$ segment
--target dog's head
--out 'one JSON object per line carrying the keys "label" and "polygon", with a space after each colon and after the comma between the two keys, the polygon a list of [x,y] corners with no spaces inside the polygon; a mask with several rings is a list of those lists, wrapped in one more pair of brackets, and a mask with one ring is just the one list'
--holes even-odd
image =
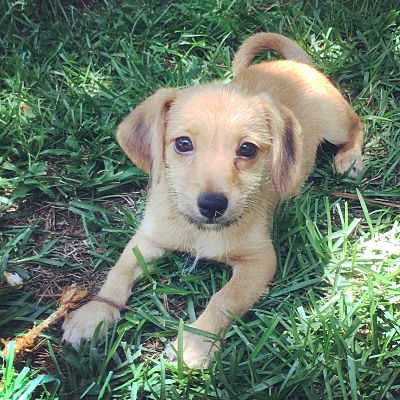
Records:
{"label": "dog's head", "polygon": [[211,84],[179,90],[173,89],[161,89],[137,107],[119,126],[117,136],[122,149],[136,165],[150,173],[153,186],[161,179],[166,179],[172,199],[180,213],[189,221],[199,226],[217,229],[230,225],[239,219],[250,208],[262,210],[265,205],[260,196],[260,185],[272,182],[271,190],[276,190],[280,198],[288,197],[295,189],[298,180],[302,147],[300,127],[290,111],[282,107],[276,108],[267,96],[256,96],[243,93],[232,85]]}

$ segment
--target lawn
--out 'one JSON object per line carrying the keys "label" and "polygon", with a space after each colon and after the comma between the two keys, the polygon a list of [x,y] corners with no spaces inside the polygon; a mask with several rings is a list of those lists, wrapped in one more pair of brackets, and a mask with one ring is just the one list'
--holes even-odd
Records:
{"label": "lawn", "polygon": [[[178,2],[103,0],[2,0],[0,6],[0,339],[18,337],[55,310],[62,288],[74,282],[95,293],[127,241],[138,226],[145,204],[147,176],[127,160],[115,141],[116,125],[133,107],[161,86],[181,86],[231,78],[230,65],[235,50],[248,35],[263,30],[281,32],[301,43],[319,68],[331,77],[361,117],[365,127],[365,169],[356,180],[334,174],[332,149],[323,148],[313,173],[299,196],[280,206],[275,218],[274,241],[279,259],[279,271],[269,292],[243,317],[237,319],[226,334],[224,348],[208,370],[193,371],[169,365],[163,351],[169,340],[202,310],[213,293],[229,279],[229,269],[203,260],[192,273],[187,271],[192,262],[186,255],[169,253],[157,262],[155,271],[136,285],[122,320],[103,338],[72,347],[61,344],[61,323],[42,334],[32,352],[14,358],[12,343],[0,362],[0,399],[400,399],[400,27],[400,1],[317,1],[195,0]],[[17,272],[24,281],[22,288],[8,286],[2,272]]]}

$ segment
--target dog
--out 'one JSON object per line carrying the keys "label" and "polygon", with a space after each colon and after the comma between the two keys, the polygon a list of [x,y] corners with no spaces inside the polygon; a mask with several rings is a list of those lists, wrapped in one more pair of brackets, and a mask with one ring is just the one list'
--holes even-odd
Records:
{"label": "dog", "polygon": [[[189,368],[201,368],[207,366],[221,345],[222,335],[232,321],[232,315],[241,315],[248,311],[266,290],[276,273],[276,257],[271,237],[273,214],[278,203],[298,194],[314,165],[317,147],[324,139],[340,147],[335,157],[336,171],[354,178],[362,169],[363,126],[357,115],[339,92],[322,73],[314,68],[308,55],[292,40],[276,33],[257,33],[243,43],[233,59],[233,80],[226,84],[218,82],[180,89],[162,88],[143,102],[120,123],[117,132],[118,142],[131,161],[150,175],[147,206],[139,229],[127,245],[115,266],[111,270],[98,295],[122,305],[126,304],[134,283],[143,273],[132,250],[137,247],[146,261],[162,256],[166,249],[188,252],[197,258],[205,258],[228,264],[232,267],[232,276],[229,282],[211,298],[205,310],[191,326],[214,335],[215,340],[186,330],[183,337],[183,360]],[[91,301],[68,315],[63,323],[64,341],[75,343],[90,338],[101,321],[112,323],[120,317],[119,308],[103,302]],[[255,57],[263,50],[272,50],[281,54],[285,59],[250,65]]]}

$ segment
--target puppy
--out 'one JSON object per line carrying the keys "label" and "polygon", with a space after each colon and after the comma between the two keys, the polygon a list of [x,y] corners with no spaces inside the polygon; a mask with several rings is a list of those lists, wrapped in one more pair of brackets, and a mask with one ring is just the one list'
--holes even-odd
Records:
{"label": "puppy", "polygon": [[[183,360],[191,368],[206,366],[219,346],[221,337],[232,321],[232,315],[242,315],[257,301],[274,277],[276,266],[276,257],[271,239],[272,218],[277,203],[298,193],[314,165],[316,150],[321,141],[326,140],[341,147],[335,158],[336,170],[354,177],[362,170],[363,127],[357,115],[327,78],[313,67],[307,54],[292,40],[274,33],[258,33],[247,40],[239,49],[233,61],[234,79],[226,85],[218,82],[181,89],[161,89],[142,103],[124,119],[118,128],[117,137],[120,145],[132,162],[150,174],[147,207],[140,227],[109,274],[99,294],[122,305],[127,302],[134,282],[143,274],[132,250],[137,246],[146,261],[162,256],[165,249],[188,252],[198,258],[212,259],[231,265],[233,272],[231,280],[211,298],[209,304],[192,326],[215,335],[215,340],[186,331],[183,338]],[[120,310],[104,302],[92,301],[67,316],[63,326],[65,342],[74,342],[91,338],[96,326],[103,320],[111,323],[118,319]],[[253,59],[262,50],[278,51],[286,60],[264,62],[250,66]]]}

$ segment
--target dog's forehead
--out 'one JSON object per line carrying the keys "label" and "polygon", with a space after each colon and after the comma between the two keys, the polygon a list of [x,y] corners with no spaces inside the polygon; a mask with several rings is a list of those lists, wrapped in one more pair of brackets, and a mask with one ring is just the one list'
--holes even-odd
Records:
{"label": "dog's forehead", "polygon": [[186,91],[181,98],[178,98],[172,114],[171,119],[176,119],[188,128],[192,127],[198,129],[216,127],[238,130],[243,129],[258,122],[263,118],[251,98],[245,95],[221,85],[196,87]]}

